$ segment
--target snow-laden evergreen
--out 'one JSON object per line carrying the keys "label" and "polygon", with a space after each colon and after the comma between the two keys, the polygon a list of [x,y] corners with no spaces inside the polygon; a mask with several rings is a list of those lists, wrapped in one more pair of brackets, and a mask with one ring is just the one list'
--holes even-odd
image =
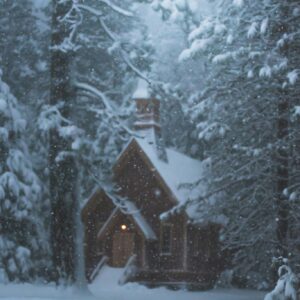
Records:
{"label": "snow-laden evergreen", "polygon": [[[146,40],[146,33],[141,30],[137,31],[134,27],[138,22],[133,13],[131,1],[124,2],[118,6],[109,1],[87,1],[83,3],[73,0],[53,1],[53,6],[49,6],[52,14],[52,29],[51,62],[50,101],[45,100],[42,106],[38,120],[38,127],[43,133],[46,147],[48,146],[47,184],[49,185],[49,195],[51,199],[51,241],[54,266],[53,279],[57,281],[61,277],[72,282],[76,274],[74,241],[76,240],[76,228],[75,215],[79,213],[80,207],[79,203],[96,184],[102,183],[106,178],[107,170],[111,166],[112,158],[116,156],[130,132],[127,125],[129,112],[133,106],[128,104],[130,89],[134,88],[134,78],[138,76],[146,78],[142,71],[147,69],[150,59],[151,48]],[[63,240],[66,247],[60,248]],[[79,194],[75,186],[80,185]]]}
{"label": "snow-laden evergreen", "polygon": [[[226,272],[232,275],[232,280],[242,286],[266,287],[265,278],[270,282],[276,280],[270,270],[272,256],[287,255],[295,273],[299,272],[300,191],[299,178],[300,159],[299,48],[299,1],[263,0],[130,0],[122,1],[66,0],[57,2],[66,4],[70,8],[59,21],[67,32],[64,40],[50,47],[50,32],[53,1],[24,0],[20,1],[0,0],[0,62],[3,72],[2,78],[10,87],[1,81],[0,96],[0,281],[26,280],[45,273],[43,247],[51,216],[49,208],[49,171],[54,165],[48,165],[49,133],[55,131],[59,141],[66,144],[55,153],[52,162],[63,165],[64,161],[75,158],[80,170],[76,189],[77,201],[82,201],[97,184],[109,183],[110,167],[132,133],[130,129],[134,113],[132,94],[138,78],[150,79],[153,92],[161,100],[163,134],[167,145],[181,150],[199,159],[207,158],[211,165],[211,175],[206,178],[209,185],[206,197],[196,199],[202,220],[226,219],[220,238],[227,257],[233,258]],[[61,50],[69,55],[70,86],[74,95],[67,101],[61,99],[56,103],[49,103],[50,85],[50,51]],[[163,20],[163,25],[157,23],[155,18],[144,15],[146,7]],[[152,38],[146,30],[152,26]],[[25,132],[25,118],[30,121]],[[33,166],[42,182],[36,176]],[[71,169],[62,168],[65,173]],[[281,280],[278,289],[282,289]]]}
{"label": "snow-laden evergreen", "polygon": [[46,259],[46,254],[43,234],[44,232],[39,214],[39,201],[41,201],[41,194],[40,182],[34,171],[28,149],[25,132],[26,122],[20,110],[19,104],[17,100],[12,94],[8,85],[2,81],[2,71],[0,68],[0,181],[0,278],[0,282],[15,281],[22,281],[31,279],[37,275]]}
{"label": "snow-laden evergreen", "polygon": [[[96,184],[107,182],[111,166],[120,151],[128,140],[132,132],[130,128],[133,119],[135,106],[132,97],[132,91],[136,88],[137,77],[147,77],[147,72],[152,59],[153,49],[147,31],[135,9],[136,1],[124,1],[118,5],[113,7],[105,2],[86,1],[84,7],[79,5],[83,18],[76,42],[79,47],[76,53],[74,68],[75,86],[77,95],[74,106],[81,109],[72,111],[72,118],[85,133],[80,150],[84,175],[83,192],[87,197],[91,189]],[[96,14],[103,12],[101,18]]]}
{"label": "snow-laden evergreen", "polygon": [[293,273],[290,267],[286,265],[282,265],[278,270],[278,274],[279,278],[275,287],[272,291],[265,296],[264,300],[296,300],[298,299],[297,292],[299,284],[299,279],[296,274]]}
{"label": "snow-laden evergreen", "polygon": [[[214,9],[208,16],[203,13],[200,2],[193,6],[194,1],[153,1],[153,8],[162,12],[163,16],[183,25],[182,19],[190,25],[185,27],[187,46],[177,58],[183,64],[195,59],[205,63],[205,70],[199,73],[199,79],[205,88],[191,94],[186,110],[196,126],[195,132],[204,150],[204,157],[212,158],[212,175],[210,189],[206,199],[199,199],[199,208],[206,212],[209,219],[213,215],[226,215],[230,221],[224,228],[221,238],[225,250],[233,254],[232,266],[240,284],[247,284],[247,274],[259,273],[266,277],[270,264],[268,256],[289,255],[292,262],[296,263],[299,259],[299,238],[296,233],[299,227],[299,199],[298,195],[299,167],[299,121],[297,113],[297,106],[299,59],[297,52],[299,41],[298,23],[299,19],[298,1],[244,1],[222,0],[214,2]],[[221,194],[220,201],[211,204],[207,199],[214,193]]]}

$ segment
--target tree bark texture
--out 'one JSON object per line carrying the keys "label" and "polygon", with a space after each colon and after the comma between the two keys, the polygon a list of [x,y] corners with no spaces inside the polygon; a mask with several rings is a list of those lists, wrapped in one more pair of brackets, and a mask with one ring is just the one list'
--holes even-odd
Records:
{"label": "tree bark texture", "polygon": [[[70,141],[59,134],[58,128],[52,128],[49,134],[49,189],[51,204],[51,240],[54,270],[54,279],[57,281],[62,278],[70,282],[74,282],[75,258],[75,243],[76,235],[74,223],[77,206],[75,194],[75,189],[77,173],[76,166],[71,149]],[[69,118],[72,104],[74,97],[74,93],[71,81],[71,69],[73,54],[71,51],[63,51],[59,47],[68,36],[70,31],[67,24],[61,20],[69,10],[72,1],[65,1],[53,0],[52,30],[51,39],[51,82],[50,105],[57,107],[61,114],[65,119]]]}

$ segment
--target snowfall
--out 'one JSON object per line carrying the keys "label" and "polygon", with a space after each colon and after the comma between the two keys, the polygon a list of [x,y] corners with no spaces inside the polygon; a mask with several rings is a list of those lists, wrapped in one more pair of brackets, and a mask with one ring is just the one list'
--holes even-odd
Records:
{"label": "snowfall", "polygon": [[57,288],[53,285],[10,284],[4,285],[0,285],[0,299],[18,300],[25,299],[39,300],[66,299],[85,299],[90,300],[94,299],[109,300],[161,300],[159,299],[168,300],[263,300],[265,293],[255,291],[231,289],[216,289],[200,292],[187,291],[183,289],[174,291],[163,287],[155,288],[147,288],[136,283],[128,283],[124,285],[118,285],[118,279],[120,276],[121,269],[113,269],[108,267],[104,267],[98,276],[89,287],[90,293],[82,294],[74,289],[70,288],[68,289],[60,287]]}

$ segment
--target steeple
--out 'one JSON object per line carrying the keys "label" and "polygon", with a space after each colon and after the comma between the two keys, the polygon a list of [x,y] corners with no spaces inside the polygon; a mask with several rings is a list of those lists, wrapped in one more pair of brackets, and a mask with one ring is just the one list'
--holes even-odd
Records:
{"label": "steeple", "polygon": [[159,158],[167,162],[167,157],[163,141],[161,136],[160,115],[160,101],[155,98],[151,96],[149,89],[149,84],[145,80],[139,79],[136,90],[133,95],[133,99],[136,101],[136,119],[134,123],[134,128],[137,133],[142,137],[151,145],[156,146],[156,151]]}

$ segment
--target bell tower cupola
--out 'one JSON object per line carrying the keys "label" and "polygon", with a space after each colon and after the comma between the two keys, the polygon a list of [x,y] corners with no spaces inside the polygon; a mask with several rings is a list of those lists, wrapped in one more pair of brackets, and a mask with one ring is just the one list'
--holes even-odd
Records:
{"label": "bell tower cupola", "polygon": [[139,79],[136,90],[133,95],[133,99],[135,100],[136,104],[136,118],[134,124],[134,129],[137,134],[141,137],[145,139],[148,143],[156,148],[158,157],[161,159],[166,161],[167,159],[166,153],[161,134],[160,117],[160,101],[151,95],[149,88],[149,84],[145,80]]}

